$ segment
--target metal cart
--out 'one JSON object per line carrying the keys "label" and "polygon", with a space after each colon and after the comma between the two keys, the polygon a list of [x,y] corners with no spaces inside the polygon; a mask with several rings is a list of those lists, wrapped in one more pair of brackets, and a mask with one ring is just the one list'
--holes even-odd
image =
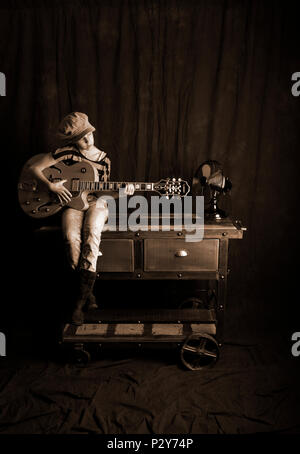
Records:
{"label": "metal cart", "polygon": [[125,309],[100,310],[86,314],[85,323],[79,326],[68,324],[64,325],[60,344],[69,346],[72,360],[83,365],[90,360],[89,346],[94,345],[101,346],[120,343],[129,344],[135,343],[140,347],[153,344],[175,345],[179,349],[181,362],[187,369],[196,370],[216,364],[223,341],[224,314],[226,306],[228,267],[228,255],[229,239],[242,239],[245,229],[239,221],[226,218],[219,221],[205,222],[203,240],[196,242],[188,242],[184,239],[189,232],[183,225],[181,230],[172,228],[168,231],[163,231],[161,227],[155,232],[149,225],[136,232],[128,231],[104,231],[102,235],[101,250],[103,254],[98,261],[98,280],[203,280],[215,282],[215,290],[208,290],[205,306],[201,298],[193,297],[183,301],[179,308],[167,310],[139,310],[129,311]]}

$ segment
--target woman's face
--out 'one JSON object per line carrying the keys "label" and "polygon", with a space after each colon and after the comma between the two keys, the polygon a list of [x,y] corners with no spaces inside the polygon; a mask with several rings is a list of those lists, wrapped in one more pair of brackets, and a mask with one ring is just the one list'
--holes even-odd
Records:
{"label": "woman's face", "polygon": [[93,132],[89,132],[82,138],[77,142],[78,147],[82,150],[89,150],[94,144],[94,139]]}

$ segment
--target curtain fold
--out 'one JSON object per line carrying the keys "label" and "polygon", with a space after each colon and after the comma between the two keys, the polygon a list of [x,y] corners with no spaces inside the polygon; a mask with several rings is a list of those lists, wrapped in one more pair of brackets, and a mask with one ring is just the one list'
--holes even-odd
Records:
{"label": "curtain fold", "polygon": [[[85,112],[96,129],[95,144],[107,152],[112,162],[112,178],[145,181],[174,176],[190,180],[200,163],[207,159],[216,159],[222,163],[226,174],[233,182],[231,197],[234,217],[239,217],[248,228],[244,241],[232,243],[231,252],[234,285],[244,292],[246,288],[257,294],[272,294],[279,280],[286,283],[291,276],[287,271],[294,258],[294,249],[285,245],[294,223],[294,207],[296,202],[297,158],[299,151],[299,100],[291,95],[291,74],[299,70],[298,28],[295,10],[297,2],[245,0],[151,1],[124,0],[106,1],[28,1],[1,2],[0,13],[0,69],[7,77],[7,97],[1,97],[2,144],[15,185],[22,165],[31,155],[51,150],[51,136],[63,115],[76,110]],[[20,217],[21,224],[30,222]]]}

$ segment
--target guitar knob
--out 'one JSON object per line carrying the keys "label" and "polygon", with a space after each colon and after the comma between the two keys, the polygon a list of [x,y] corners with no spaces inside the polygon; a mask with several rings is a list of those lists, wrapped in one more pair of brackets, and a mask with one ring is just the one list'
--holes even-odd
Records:
{"label": "guitar knob", "polygon": [[26,205],[30,205],[30,201],[27,200],[25,203]]}
{"label": "guitar knob", "polygon": [[178,178],[178,182],[181,182],[182,181],[181,178]]}

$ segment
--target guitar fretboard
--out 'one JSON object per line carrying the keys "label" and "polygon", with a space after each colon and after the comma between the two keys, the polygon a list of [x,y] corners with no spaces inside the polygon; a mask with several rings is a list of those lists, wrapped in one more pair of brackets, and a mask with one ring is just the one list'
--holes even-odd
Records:
{"label": "guitar fretboard", "polygon": [[95,191],[117,191],[123,188],[128,184],[133,184],[136,191],[153,191],[154,183],[136,182],[97,182],[91,181],[73,180],[72,189],[74,191],[82,191],[86,190]]}

